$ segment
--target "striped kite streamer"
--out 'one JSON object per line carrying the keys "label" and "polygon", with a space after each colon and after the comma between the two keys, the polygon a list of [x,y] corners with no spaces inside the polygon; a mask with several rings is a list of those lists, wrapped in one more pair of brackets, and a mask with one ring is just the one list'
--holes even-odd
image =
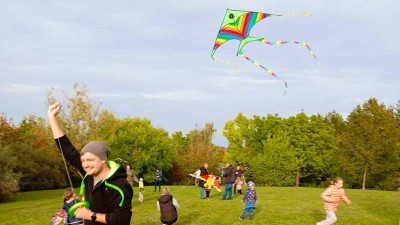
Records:
{"label": "striped kite streamer", "polygon": [[[271,75],[276,78],[284,82],[286,88],[288,88],[287,82],[279,77],[271,70],[260,64],[255,61],[247,56],[241,51],[239,53],[240,57],[241,56],[247,60],[251,63],[255,65],[260,67],[266,71]],[[285,92],[286,94],[286,89]]]}

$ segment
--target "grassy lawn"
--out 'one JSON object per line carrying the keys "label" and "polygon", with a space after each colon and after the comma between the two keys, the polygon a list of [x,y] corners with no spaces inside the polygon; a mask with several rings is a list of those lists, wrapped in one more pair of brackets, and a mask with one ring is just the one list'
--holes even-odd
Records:
{"label": "grassy lawn", "polygon": [[[258,198],[257,208],[254,212],[254,219],[250,222],[247,217],[243,222],[238,219],[245,205],[241,201],[241,196],[236,196],[231,200],[221,201],[222,193],[212,190],[210,199],[204,200],[199,198],[199,188],[192,186],[169,186],[170,190],[180,205],[178,224],[191,224],[196,225],[211,224],[225,224],[229,225],[238,224],[297,225],[308,224],[312,225],[325,217],[321,201],[319,195],[325,190],[320,188],[268,187],[256,187]],[[346,193],[352,202],[351,206],[341,204],[337,214],[338,220],[337,225],[398,225],[400,220],[400,192],[392,192],[368,190],[367,191],[346,189]],[[9,202],[0,204],[0,224],[5,225],[25,224],[34,225],[50,224],[50,218],[62,205],[63,190],[49,190],[20,193]],[[153,187],[145,187],[144,198],[144,203],[136,204],[138,190],[136,187],[133,203],[133,216],[131,224],[140,224],[145,225],[160,224],[159,215],[156,205],[156,201],[160,194],[159,191],[155,193]]]}

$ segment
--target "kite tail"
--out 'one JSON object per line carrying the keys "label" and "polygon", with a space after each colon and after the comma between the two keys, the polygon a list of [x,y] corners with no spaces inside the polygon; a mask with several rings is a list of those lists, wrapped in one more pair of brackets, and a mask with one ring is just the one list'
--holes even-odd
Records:
{"label": "kite tail", "polygon": [[274,72],[260,64],[255,61],[244,54],[243,53],[241,50],[239,53],[240,57],[241,56],[247,60],[248,61],[255,65],[260,67],[266,71],[271,75],[276,78],[284,82],[285,86],[286,89],[285,90],[285,94],[286,92],[287,87],[288,88],[287,82],[279,77]]}
{"label": "kite tail", "polygon": [[307,16],[311,16],[311,12],[305,11],[307,12],[299,13],[293,13],[279,14],[277,15],[284,16],[296,16],[303,15],[303,14]]}
{"label": "kite tail", "polygon": [[219,58],[216,57],[212,58],[227,65],[233,68],[233,69],[240,70],[244,72],[248,72],[246,70],[233,64],[226,60]]}
{"label": "kite tail", "polygon": [[280,45],[290,43],[300,44],[307,48],[309,51],[309,52],[314,58],[318,64],[320,64],[319,63],[314,51],[309,47],[308,43],[301,41],[272,41],[268,41],[264,39],[263,38],[260,42],[264,44],[271,45]]}

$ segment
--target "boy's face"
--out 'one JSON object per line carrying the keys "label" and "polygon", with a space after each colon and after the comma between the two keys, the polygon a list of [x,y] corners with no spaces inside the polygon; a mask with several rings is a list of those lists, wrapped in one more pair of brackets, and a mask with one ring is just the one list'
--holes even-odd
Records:
{"label": "boy's face", "polygon": [[103,167],[106,162],[106,160],[103,160],[101,159],[97,156],[89,152],[87,152],[82,155],[81,156],[81,160],[82,166],[85,171],[88,175],[92,175],[95,176],[101,173],[103,169]]}
{"label": "boy's face", "polygon": [[255,185],[253,186],[248,187],[252,190],[256,189],[255,188]]}

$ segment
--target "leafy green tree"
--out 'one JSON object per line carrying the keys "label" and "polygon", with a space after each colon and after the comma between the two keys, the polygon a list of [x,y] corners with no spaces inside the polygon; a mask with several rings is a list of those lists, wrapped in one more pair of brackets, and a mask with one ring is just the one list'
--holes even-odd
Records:
{"label": "leafy green tree", "polygon": [[262,117],[254,115],[252,119],[249,119],[242,114],[240,112],[234,120],[226,122],[223,133],[229,142],[228,150],[224,157],[224,161],[233,163],[237,160],[241,162],[245,162],[252,158],[258,153],[264,152],[264,147],[263,143],[266,139],[274,136],[276,132],[283,130],[285,125],[282,121],[282,119],[276,115],[269,114],[265,117]]}
{"label": "leafy green tree", "polygon": [[6,151],[10,154],[7,157],[16,159],[14,160],[15,166],[13,170],[14,174],[20,174],[19,186],[21,191],[41,190],[59,188],[66,187],[65,178],[65,174],[64,170],[58,160],[50,155],[44,154],[35,149],[28,145],[24,144],[13,144],[6,146],[10,149]]}
{"label": "leafy green tree", "polygon": [[293,186],[296,175],[297,168],[296,161],[294,156],[294,152],[291,145],[288,137],[283,131],[279,131],[274,133],[274,135],[268,135],[266,140],[262,142],[264,146],[264,151],[256,155],[251,162],[252,166],[252,171],[254,175],[257,179],[257,183],[266,184],[274,186]]}
{"label": "leafy green tree", "polygon": [[115,132],[110,135],[108,142],[110,145],[112,158],[121,158],[130,162],[131,166],[135,173],[143,176],[146,182],[154,182],[154,173],[157,168],[164,172],[164,173],[170,169],[174,160],[174,154],[171,141],[168,132],[161,128],[156,128],[152,126],[150,120],[137,118],[126,118],[120,121]]}
{"label": "leafy green tree", "polygon": [[[101,109],[102,103],[90,96],[87,88],[83,83],[80,87],[78,83],[74,83],[74,91],[72,95],[64,94],[67,101],[63,106],[63,110],[59,117],[68,136],[77,149],[82,149],[90,140],[101,140],[102,133],[102,125],[100,119],[102,114],[103,118],[111,113]],[[56,101],[55,96],[54,89],[50,89],[47,93],[47,101],[49,105]]]}
{"label": "leafy green tree", "polygon": [[208,167],[209,172],[216,171],[214,170],[218,167],[217,164],[220,163],[224,152],[219,151],[212,143],[212,139],[216,131],[213,123],[206,123],[204,128],[200,128],[196,127],[196,128],[190,131],[188,136],[190,141],[190,151],[188,157],[190,159],[187,164],[187,168],[195,168],[195,170],[199,168],[206,162],[209,164],[209,169]]}
{"label": "leafy green tree", "polygon": [[[46,120],[42,118],[38,117],[34,115],[27,115],[29,116],[24,116],[24,118],[19,125],[19,136],[22,142],[43,153],[43,154],[47,154],[58,158],[60,155],[58,151],[55,151],[56,147],[54,144],[54,140],[48,128]],[[61,163],[61,158],[59,158],[59,159]]]}
{"label": "leafy green tree", "polygon": [[189,173],[193,173],[195,168],[191,168],[186,165],[188,165],[187,163],[188,157],[190,150],[190,140],[187,134],[185,137],[182,132],[180,131],[179,131],[172,134],[172,138],[171,140],[175,155],[175,160],[173,163],[172,168],[168,174],[168,179],[173,183],[179,183],[187,178]]}
{"label": "leafy green tree", "polygon": [[227,139],[229,143],[228,150],[223,159],[226,162],[233,162],[237,160],[243,161],[249,159],[252,154],[252,149],[248,145],[249,139],[252,133],[250,127],[251,120],[249,119],[240,112],[237,117],[233,120],[226,122],[224,127],[223,134]]}
{"label": "leafy green tree", "polygon": [[346,123],[342,116],[338,113],[334,111],[326,114],[323,118],[326,123],[333,125],[333,126],[335,130],[335,135],[336,137],[340,137],[345,131],[346,127]]}
{"label": "leafy green tree", "polygon": [[287,134],[290,140],[290,144],[293,148],[297,166],[296,187],[300,186],[300,179],[310,176],[314,176],[317,181],[321,181],[324,176],[331,165],[331,161],[336,150],[334,131],[335,132],[333,127],[324,122],[323,117],[313,115],[309,117],[304,113],[300,113],[295,116],[289,117],[286,121],[288,129]]}
{"label": "leafy green tree", "polygon": [[10,152],[10,148],[5,146],[0,146],[0,174],[1,172],[0,181],[0,202],[3,202],[7,200],[16,194],[19,190],[19,185],[18,185],[20,177],[21,177],[20,174],[14,172],[16,165],[16,157],[12,157]]}
{"label": "leafy green tree", "polygon": [[[95,140],[101,141],[107,139],[111,133],[115,131],[117,122],[118,121],[110,111],[102,109],[102,103],[90,96],[88,89],[84,84],[80,85],[75,82],[73,89],[74,89],[73,94],[63,93],[67,103],[63,103],[63,111],[60,113],[59,118],[63,127],[71,141],[77,149],[82,149],[88,142]],[[47,91],[47,103],[50,105],[57,101],[55,95],[55,91],[53,88]],[[81,178],[81,176],[77,170],[68,164],[68,169],[72,177],[72,180],[77,180]],[[49,127],[49,137],[52,137]],[[52,143],[53,149],[57,148]],[[55,151],[58,156],[60,155],[58,151]],[[56,157],[61,160],[63,157]]]}
{"label": "leafy green tree", "polygon": [[0,115],[0,146],[5,146],[12,143],[18,143],[20,142],[19,131],[18,127],[14,124],[12,119],[7,119],[6,115],[2,113]]}
{"label": "leafy green tree", "polygon": [[347,171],[360,174],[360,179],[362,175],[362,189],[365,190],[367,183],[367,177],[376,178],[371,182],[371,186],[375,185],[386,178],[385,175],[391,174],[399,169],[400,164],[398,151],[399,147],[398,145],[400,136],[398,126],[396,121],[395,114],[392,109],[388,109],[383,103],[379,104],[376,98],[369,98],[362,106],[358,105],[349,115],[347,121],[347,129],[343,136],[343,141],[344,147],[342,153],[347,166]]}
{"label": "leafy green tree", "polygon": [[184,180],[188,175],[189,173],[193,173],[205,163],[208,163],[209,165],[208,171],[216,174],[219,172],[217,164],[221,162],[224,152],[225,152],[224,148],[218,147],[213,145],[212,142],[213,136],[216,131],[214,127],[213,123],[206,123],[204,128],[197,127],[191,131],[184,137],[181,132],[178,132],[173,135],[173,141],[175,148],[176,155],[176,159],[173,170],[169,176],[173,177],[174,181],[176,182]]}
{"label": "leafy green tree", "polygon": [[331,161],[331,166],[328,172],[327,173],[326,178],[331,178],[339,176],[346,180],[346,185],[348,184],[347,179],[348,178],[343,170],[342,163],[345,161],[341,159],[342,155],[343,154],[340,154],[341,149],[343,149],[343,143],[342,139],[343,134],[346,130],[346,122],[340,114],[334,111],[328,113],[323,116],[324,121],[328,124],[334,127],[335,133],[335,140],[337,148],[335,153],[334,154],[337,158]]}

